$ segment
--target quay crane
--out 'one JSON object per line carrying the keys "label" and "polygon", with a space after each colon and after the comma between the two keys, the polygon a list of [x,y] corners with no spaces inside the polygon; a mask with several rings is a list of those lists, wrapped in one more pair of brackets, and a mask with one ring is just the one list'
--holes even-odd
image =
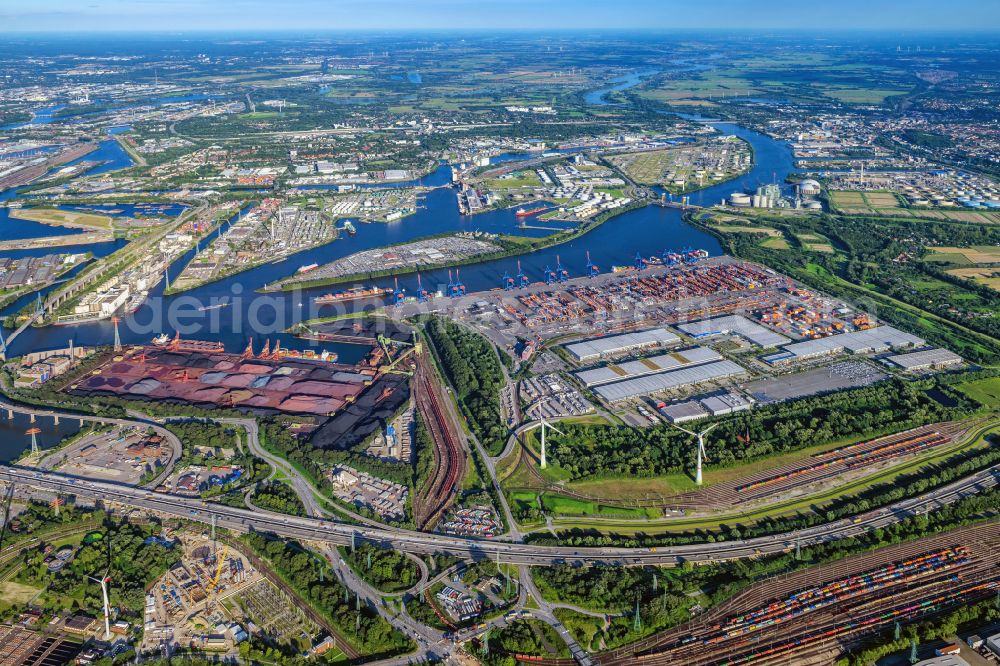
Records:
{"label": "quay crane", "polygon": [[523,272],[521,268],[521,263],[519,259],[517,262],[517,273],[516,277],[517,283],[519,287],[524,288],[529,285],[529,280],[527,276]]}
{"label": "quay crane", "polygon": [[506,271],[502,277],[502,286],[504,290],[509,291],[515,289],[515,279],[508,274],[510,273]]}
{"label": "quay crane", "polygon": [[418,271],[417,276],[417,293],[416,297],[418,302],[421,303],[427,302],[428,298],[428,293],[422,286],[420,273]]}
{"label": "quay crane", "polygon": [[634,261],[634,265],[637,270],[643,270],[647,268],[648,264],[646,260],[641,256],[640,252],[637,251]]}
{"label": "quay crane", "polygon": [[556,272],[551,269],[547,264],[544,270],[545,282],[548,285],[553,284],[557,280],[557,276]]}
{"label": "quay crane", "polygon": [[589,249],[586,253],[587,262],[586,267],[588,277],[592,278],[598,275],[600,271],[598,266],[595,265],[591,260]]}
{"label": "quay crane", "polygon": [[405,290],[399,289],[398,277],[394,279],[393,305],[400,305],[404,303],[405,299]]}
{"label": "quay crane", "polygon": [[569,274],[567,269],[562,266],[559,255],[555,258],[557,259],[556,270],[559,282],[566,282],[569,278]]}
{"label": "quay crane", "polygon": [[451,270],[448,271],[449,278],[448,291],[449,296],[453,298],[465,295],[466,292],[465,287],[461,282],[458,276],[458,269],[455,269],[455,275],[453,279]]}

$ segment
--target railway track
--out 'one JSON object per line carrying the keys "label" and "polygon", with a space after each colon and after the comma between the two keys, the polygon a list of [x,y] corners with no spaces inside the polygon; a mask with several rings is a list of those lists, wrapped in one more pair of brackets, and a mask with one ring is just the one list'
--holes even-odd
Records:
{"label": "railway track", "polygon": [[430,483],[414,504],[415,522],[420,529],[426,529],[434,524],[449,506],[458,482],[464,470],[464,458],[459,440],[452,427],[451,420],[442,404],[442,398],[438,388],[429,373],[428,366],[429,361],[423,353],[418,360],[418,368],[416,374],[416,401],[422,417],[429,430],[434,443],[436,466]]}
{"label": "railway track", "polygon": [[[774,600],[786,597],[798,591],[815,585],[818,580],[830,581],[848,578],[867,570],[913,558],[929,551],[951,548],[964,542],[980,569],[993,575],[996,563],[1000,557],[994,554],[1000,544],[1000,523],[956,530],[917,541],[903,543],[876,551],[860,554],[829,564],[806,568],[792,573],[767,579],[746,588],[726,601],[706,611],[685,624],[676,626],[622,647],[604,653],[598,657],[601,664],[633,664],[640,655],[660,652],[692,635],[705,635],[726,618],[767,605]],[[826,610],[805,615],[806,621],[815,622],[830,612]],[[695,658],[686,656],[674,663],[696,664]],[[775,642],[771,637],[763,641],[764,632],[759,635],[764,643]],[[782,627],[782,631],[793,629],[795,625],[790,624]],[[850,613],[841,612],[837,615],[849,617]],[[866,599],[859,599],[855,604],[861,605]],[[650,656],[643,660],[657,662]],[[658,663],[672,663],[668,659]],[[719,655],[721,647],[714,654]]]}

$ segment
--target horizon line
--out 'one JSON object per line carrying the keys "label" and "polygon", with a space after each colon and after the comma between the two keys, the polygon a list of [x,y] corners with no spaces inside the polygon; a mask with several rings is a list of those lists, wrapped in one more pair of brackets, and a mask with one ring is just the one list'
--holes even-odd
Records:
{"label": "horizon line", "polygon": [[384,33],[403,34],[532,34],[598,32],[606,34],[662,34],[694,32],[727,34],[736,33],[794,33],[804,35],[891,33],[896,34],[959,34],[1000,35],[1000,27],[926,27],[905,29],[880,26],[874,27],[801,28],[788,26],[774,27],[751,26],[747,27],[689,26],[683,27],[648,27],[642,26],[609,28],[597,26],[591,27],[553,27],[523,28],[482,26],[467,28],[453,27],[431,28],[384,27],[314,28],[303,27],[287,28],[197,28],[151,29],[139,28],[95,30],[91,29],[79,30],[71,28],[35,29],[0,29],[0,34],[11,35],[75,35],[80,36],[148,34],[170,35],[203,34],[376,34]]}

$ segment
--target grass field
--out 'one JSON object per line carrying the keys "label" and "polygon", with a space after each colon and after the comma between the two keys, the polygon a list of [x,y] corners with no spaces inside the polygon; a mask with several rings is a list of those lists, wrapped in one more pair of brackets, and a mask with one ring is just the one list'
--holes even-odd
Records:
{"label": "grass field", "polygon": [[768,249],[779,250],[788,250],[790,246],[787,240],[783,237],[770,237],[760,243],[760,246]]}
{"label": "grass field", "polygon": [[889,483],[901,475],[929,468],[958,453],[975,448],[989,446],[985,438],[997,432],[998,426],[994,421],[979,428],[957,444],[943,447],[923,456],[918,456],[892,467],[861,478],[845,482],[819,493],[748,511],[741,514],[726,514],[710,517],[676,518],[638,522],[611,518],[600,520],[601,516],[595,515],[587,519],[576,520],[569,518],[556,521],[556,526],[561,529],[606,529],[623,534],[646,533],[651,534],[700,529],[717,529],[720,525],[735,522],[746,524],[801,512],[819,511],[831,501],[845,495],[855,495],[875,485]]}
{"label": "grass field", "polygon": [[899,89],[867,88],[851,86],[839,86],[819,84],[813,85],[825,96],[847,104],[882,104],[888,97],[905,94],[908,90]]}
{"label": "grass field", "polygon": [[9,215],[14,218],[28,220],[48,225],[90,229],[111,229],[113,217],[78,211],[71,211],[56,209],[30,208],[13,209]]}
{"label": "grass field", "polygon": [[782,233],[775,229],[768,227],[759,227],[740,225],[731,225],[727,224],[721,225],[714,225],[713,223],[712,228],[721,233],[750,233],[761,234],[773,237],[782,237]]}
{"label": "grass field", "polygon": [[956,388],[969,397],[989,407],[1000,407],[1000,377],[992,377],[964,383],[956,385]]}
{"label": "grass field", "polygon": [[556,514],[582,516],[598,516],[617,517],[635,519],[659,517],[660,513],[657,509],[629,508],[610,506],[590,501],[582,500],[553,493],[543,493],[542,498],[542,505],[547,513]]}
{"label": "grass field", "polygon": [[491,189],[512,189],[524,187],[536,187],[541,184],[539,178],[535,172],[531,171],[520,171],[512,174],[510,178],[500,178],[488,180],[484,184]]}
{"label": "grass field", "polygon": [[11,581],[0,583],[0,596],[5,602],[17,605],[22,605],[28,603],[39,593],[39,589],[26,585]]}
{"label": "grass field", "polygon": [[818,234],[805,233],[807,234],[797,234],[796,236],[802,243],[806,250],[815,252],[834,253],[834,248],[828,239]]}

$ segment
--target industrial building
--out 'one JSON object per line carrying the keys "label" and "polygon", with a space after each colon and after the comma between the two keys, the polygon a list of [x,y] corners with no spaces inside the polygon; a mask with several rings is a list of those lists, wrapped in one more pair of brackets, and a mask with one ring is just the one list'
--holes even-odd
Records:
{"label": "industrial building", "polygon": [[868,354],[922,346],[926,344],[924,340],[890,326],[881,326],[873,328],[793,343],[783,346],[784,351],[764,357],[764,360],[772,364],[779,364],[794,361],[801,361],[846,352],[854,354]]}
{"label": "industrial building", "polygon": [[582,371],[575,373],[578,379],[588,387],[596,386],[622,380],[670,371],[690,366],[722,360],[722,356],[713,350],[705,347],[696,347],[686,350],[672,352],[644,359],[617,364],[609,364],[602,367]]}
{"label": "industrial building", "polygon": [[779,346],[790,342],[790,339],[748,319],[739,315],[730,315],[681,324],[676,327],[681,331],[697,339],[722,335],[737,335],[763,348]]}
{"label": "industrial building", "polygon": [[749,409],[754,405],[754,400],[740,394],[724,391],[698,399],[666,405],[659,403],[658,410],[669,422],[677,424],[711,416],[721,416]]}
{"label": "industrial building", "polygon": [[605,400],[612,403],[692,385],[697,385],[747,374],[746,370],[732,361],[725,360],[627,380],[600,386],[594,389],[595,393]]}
{"label": "industrial building", "polygon": [[678,424],[707,417],[709,414],[697,400],[692,400],[660,407],[658,411],[671,423]]}
{"label": "industrial building", "polygon": [[970,666],[969,662],[957,655],[949,654],[935,657],[917,662],[914,666]]}
{"label": "industrial building", "polygon": [[883,359],[886,363],[908,372],[914,372],[947,367],[960,364],[964,361],[960,356],[942,347],[904,354],[896,354]]}
{"label": "industrial building", "polygon": [[750,409],[753,404],[751,399],[735,393],[727,392],[707,397],[701,400],[701,404],[710,412],[712,416],[720,416]]}
{"label": "industrial building", "polygon": [[646,348],[661,346],[670,346],[680,343],[680,338],[666,328],[651,329],[651,330],[590,339],[567,345],[565,348],[576,361],[582,363],[635,351]]}

